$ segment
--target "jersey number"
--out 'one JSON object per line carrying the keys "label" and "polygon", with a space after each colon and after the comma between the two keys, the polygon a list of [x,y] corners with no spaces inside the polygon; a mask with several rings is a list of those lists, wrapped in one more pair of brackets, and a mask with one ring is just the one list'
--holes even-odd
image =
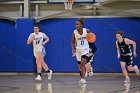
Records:
{"label": "jersey number", "polygon": [[81,40],[81,45],[84,45],[84,40]]}
{"label": "jersey number", "polygon": [[40,40],[38,40],[37,42],[36,40],[36,45],[40,43]]}

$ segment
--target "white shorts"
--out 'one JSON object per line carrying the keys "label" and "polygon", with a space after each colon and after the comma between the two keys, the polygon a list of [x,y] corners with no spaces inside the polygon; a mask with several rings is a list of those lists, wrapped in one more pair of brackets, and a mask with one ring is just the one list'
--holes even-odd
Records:
{"label": "white shorts", "polygon": [[34,48],[33,52],[35,57],[37,57],[37,53],[40,52],[45,56],[46,53],[45,48],[45,47],[36,49]]}
{"label": "white shorts", "polygon": [[86,49],[76,49],[76,55],[77,61],[81,61],[82,54],[83,55],[87,55],[88,57],[89,52],[89,48],[84,48]]}

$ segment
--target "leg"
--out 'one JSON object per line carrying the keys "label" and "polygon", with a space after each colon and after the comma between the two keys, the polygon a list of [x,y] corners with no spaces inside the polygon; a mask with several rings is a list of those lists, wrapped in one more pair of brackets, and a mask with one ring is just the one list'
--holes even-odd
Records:
{"label": "leg", "polygon": [[135,66],[129,65],[128,68],[129,71],[135,71],[136,74],[139,75],[139,70],[136,64]]}
{"label": "leg", "polygon": [[79,69],[80,77],[82,77],[81,68],[82,67],[81,62],[81,52],[80,52],[76,50],[76,53],[75,53],[77,61],[78,61],[78,65]]}
{"label": "leg", "polygon": [[[46,63],[43,60],[41,64],[42,64],[42,67],[45,69],[46,72],[47,72],[48,79],[50,80],[52,78],[52,70],[49,69]],[[44,60],[44,59],[43,59]]]}
{"label": "leg", "polygon": [[85,79],[85,74],[86,70],[85,65],[87,61],[87,56],[83,55],[81,59],[81,64],[82,68],[81,66],[82,75],[82,79]]}
{"label": "leg", "polygon": [[85,68],[86,66],[86,70],[88,74],[90,77],[93,76],[93,70],[91,64],[92,63],[86,63]]}
{"label": "leg", "polygon": [[39,73],[41,73],[42,69],[41,64],[38,58],[36,58],[37,71]]}
{"label": "leg", "polygon": [[124,62],[120,62],[122,71],[125,77],[128,77],[128,73],[126,69],[126,63]]}
{"label": "leg", "polygon": [[138,66],[136,65],[133,67],[136,74],[139,75],[140,72]]}
{"label": "leg", "polygon": [[124,82],[130,82],[130,81],[127,70],[126,69],[126,63],[124,62],[120,62],[123,74],[125,77],[126,78]]}
{"label": "leg", "polygon": [[129,71],[134,71],[136,69],[131,65],[130,65],[127,67]]}
{"label": "leg", "polygon": [[46,70],[44,71],[48,71],[49,70],[48,65],[44,62],[44,58],[42,57],[41,65],[43,68],[44,69]]}
{"label": "leg", "polygon": [[[82,84],[86,83],[85,79],[82,78],[85,78],[85,69],[86,71],[85,66],[86,60],[85,63],[84,63],[83,59],[86,59],[84,58],[82,58],[82,51],[80,51],[76,50],[76,57],[79,62],[80,62],[79,67],[80,72],[81,76],[82,79],[78,82],[81,84]],[[83,72],[83,70],[84,70],[84,71]]]}
{"label": "leg", "polygon": [[48,66],[47,65],[44,61],[44,56],[42,52],[39,53],[41,65],[45,70],[47,72],[48,78],[49,79],[53,78],[52,77],[52,70],[49,70]]}
{"label": "leg", "polygon": [[85,65],[87,73],[88,72],[92,71],[91,70],[91,64],[90,63],[86,63]]}
{"label": "leg", "polygon": [[37,70],[38,76],[34,79],[39,80],[41,80],[41,74],[42,70],[41,63],[39,55],[39,53],[36,53],[36,60]]}
{"label": "leg", "polygon": [[41,59],[42,59],[40,55],[40,52],[37,52],[36,61],[37,68],[37,72],[40,73],[42,72]]}
{"label": "leg", "polygon": [[81,84],[86,84],[85,75],[86,70],[85,66],[87,59],[82,57],[81,62],[81,70],[82,78],[81,76],[82,79],[78,82]]}
{"label": "leg", "polygon": [[88,74],[90,77],[93,76],[93,70],[92,65],[94,61],[94,55],[91,55],[88,60],[88,63],[86,65],[86,70],[88,73]]}
{"label": "leg", "polygon": [[80,77],[82,77],[81,70],[82,64],[81,66],[81,61],[78,61],[78,65],[80,73]]}
{"label": "leg", "polygon": [[139,70],[136,64],[135,66],[133,63],[133,56],[131,55],[127,57],[127,63],[128,61],[127,66],[128,64],[128,70],[131,71],[135,71],[136,74],[139,75]]}

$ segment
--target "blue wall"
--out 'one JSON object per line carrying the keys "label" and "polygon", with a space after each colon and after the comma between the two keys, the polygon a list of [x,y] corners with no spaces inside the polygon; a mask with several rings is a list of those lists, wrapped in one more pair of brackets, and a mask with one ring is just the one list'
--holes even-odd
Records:
{"label": "blue wall", "polygon": [[[97,50],[95,54],[96,58],[94,63],[93,66],[95,72],[121,72],[119,61],[117,58],[117,54],[115,42],[116,40],[115,36],[115,32],[119,30],[124,31],[126,35],[125,34],[126,37],[136,41],[137,42],[137,52],[138,56],[134,59],[135,63],[136,64],[140,67],[140,49],[138,46],[140,46],[140,36],[139,38],[140,33],[139,29],[140,25],[140,19],[136,18],[86,18],[84,27],[88,28],[97,35],[97,40],[95,43],[98,49]],[[7,71],[7,72],[11,71],[24,72],[31,72],[35,71],[36,67],[35,64],[35,60],[32,51],[32,45],[26,45],[26,41],[30,33],[33,32],[33,25],[36,21],[33,19],[18,19],[16,22],[16,31],[15,28],[15,23],[10,21],[4,20],[0,20],[0,30],[2,34],[0,34],[0,71],[2,72]],[[71,18],[67,19],[63,18],[65,19],[54,19],[44,20],[40,22],[41,26],[41,31],[46,33],[49,36],[50,40],[46,45],[46,49],[47,53],[45,57],[45,60],[49,67],[55,72],[77,72],[78,68],[76,58],[73,58],[71,52],[71,37],[72,33],[75,28],[75,24],[76,20],[75,18]],[[13,54],[7,52],[8,49],[12,51]],[[11,38],[13,39],[11,39],[7,38],[7,36]],[[10,35],[6,34],[10,32]]]}
{"label": "blue wall", "polygon": [[28,72],[37,71],[35,70],[36,68],[35,62],[32,49],[32,45],[27,45],[27,42],[26,44],[29,35],[33,32],[33,28],[35,21],[34,19],[30,19],[24,18],[26,19],[20,18],[22,19],[17,19],[16,22],[16,41],[17,39],[16,44],[16,52],[17,56],[16,63],[16,71],[19,72],[26,72],[26,71]]}
{"label": "blue wall", "polygon": [[11,71],[9,72],[14,71],[16,71],[16,59],[15,54],[16,50],[15,46],[16,48],[16,35],[15,26],[15,22],[7,20],[5,20],[1,19],[0,22],[0,71],[6,72],[9,71],[7,72]]}

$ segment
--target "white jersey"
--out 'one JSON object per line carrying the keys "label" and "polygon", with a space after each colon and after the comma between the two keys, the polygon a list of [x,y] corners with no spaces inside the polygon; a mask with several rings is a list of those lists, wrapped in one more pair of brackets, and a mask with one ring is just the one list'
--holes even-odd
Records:
{"label": "white jersey", "polygon": [[45,38],[47,38],[46,34],[41,32],[40,31],[38,35],[34,34],[36,33],[31,33],[28,39],[32,38],[30,37],[34,35],[35,37],[35,39],[33,41],[33,46],[34,50],[42,50],[43,49],[43,45],[42,45],[44,37]]}
{"label": "white jersey", "polygon": [[76,41],[76,49],[84,49],[89,48],[89,45],[87,39],[86,41],[87,29],[85,28],[83,28],[83,33],[84,34],[80,35],[77,30],[74,30],[74,33]]}

